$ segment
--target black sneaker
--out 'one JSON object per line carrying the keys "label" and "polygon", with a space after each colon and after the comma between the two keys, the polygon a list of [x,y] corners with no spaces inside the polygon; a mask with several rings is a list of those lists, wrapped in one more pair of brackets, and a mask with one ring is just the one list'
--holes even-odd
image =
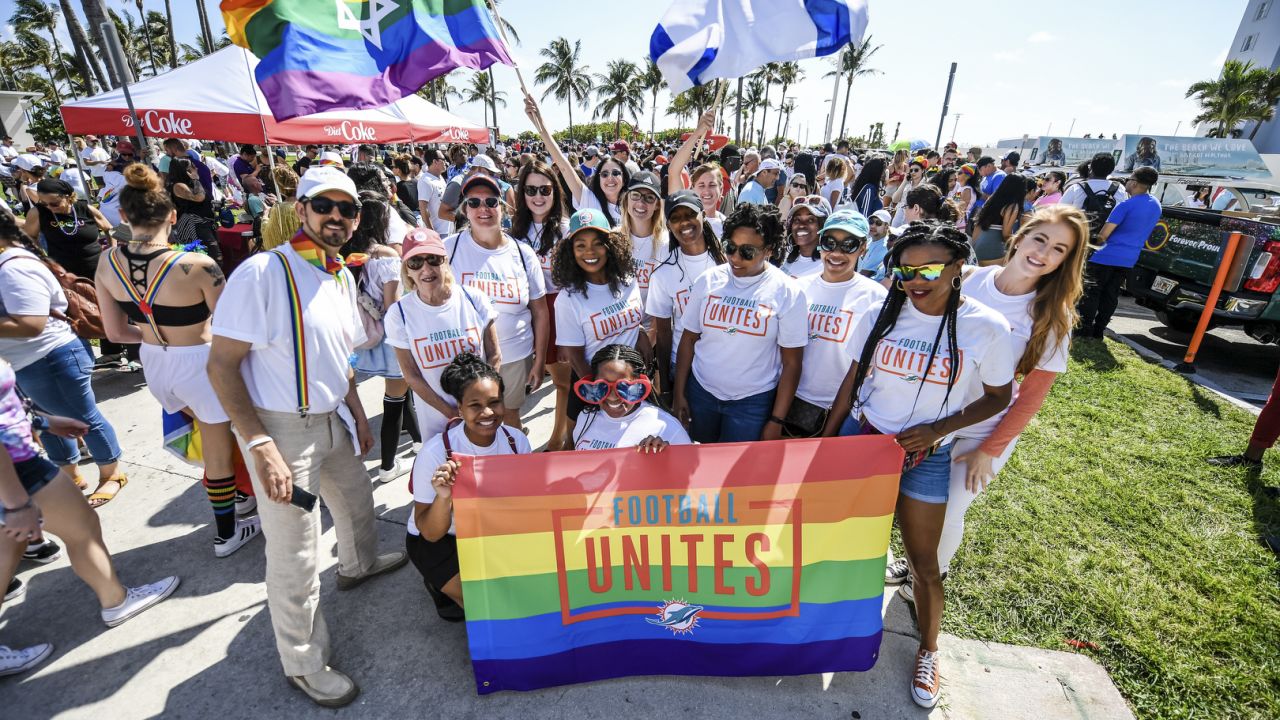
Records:
{"label": "black sneaker", "polygon": [[94,361],[93,369],[119,368],[124,358],[124,354],[110,354],[101,356]]}
{"label": "black sneaker", "polygon": [[886,566],[885,575],[885,585],[899,585],[910,580],[910,572],[907,560],[904,558],[897,558]]}
{"label": "black sneaker", "polygon": [[26,584],[20,579],[15,577],[10,582],[4,596],[4,601],[7,602],[14,600],[24,595],[26,591]]}
{"label": "black sneaker", "polygon": [[453,599],[446,595],[436,588],[430,582],[426,582],[426,587],[435,604],[439,616],[443,619],[449,622],[460,622],[465,620],[465,613],[463,608],[456,603]]}
{"label": "black sneaker", "polygon": [[1242,454],[1210,457],[1205,462],[1218,467],[1241,467],[1251,471],[1260,471],[1263,467],[1263,462],[1259,460],[1254,460]]}
{"label": "black sneaker", "polygon": [[23,554],[23,559],[29,561],[42,564],[46,564],[54,561],[61,557],[62,549],[57,543],[52,540],[47,539],[39,544],[29,544]]}

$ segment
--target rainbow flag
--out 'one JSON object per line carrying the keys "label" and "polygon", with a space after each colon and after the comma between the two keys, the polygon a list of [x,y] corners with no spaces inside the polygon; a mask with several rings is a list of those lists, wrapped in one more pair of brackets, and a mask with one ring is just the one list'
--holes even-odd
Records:
{"label": "rainbow flag", "polygon": [[882,631],[882,600],[889,535],[904,453],[891,436],[872,436],[775,442],[670,447],[658,455],[641,455],[630,449],[518,456],[459,457],[463,467],[453,495],[469,643],[478,693],[524,690],[631,675],[769,676],[868,670],[877,660]]}
{"label": "rainbow flag", "polygon": [[496,62],[514,65],[482,0],[223,0],[220,6],[231,41],[261,59],[254,74],[275,118],[279,121],[334,109],[359,109],[381,107],[413,93],[438,76],[460,67],[483,69]]}

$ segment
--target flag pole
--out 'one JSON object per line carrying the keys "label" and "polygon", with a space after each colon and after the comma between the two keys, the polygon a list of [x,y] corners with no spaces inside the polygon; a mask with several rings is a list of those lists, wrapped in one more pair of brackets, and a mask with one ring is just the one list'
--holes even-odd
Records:
{"label": "flag pole", "polygon": [[[499,33],[502,37],[504,45],[510,48],[511,44],[505,32],[500,14],[497,8],[497,4],[491,0],[486,0],[486,4],[489,8],[494,17],[495,23]],[[522,75],[518,64],[514,58],[512,58],[512,67],[515,72],[523,94],[528,95],[530,94]]]}

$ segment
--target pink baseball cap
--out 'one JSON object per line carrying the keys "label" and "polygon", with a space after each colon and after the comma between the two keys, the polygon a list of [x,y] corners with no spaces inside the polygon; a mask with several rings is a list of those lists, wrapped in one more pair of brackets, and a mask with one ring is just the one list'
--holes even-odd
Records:
{"label": "pink baseball cap", "polygon": [[405,236],[402,246],[403,253],[402,261],[418,255],[434,255],[445,256],[446,252],[443,241],[436,231],[426,228],[418,227],[413,229]]}

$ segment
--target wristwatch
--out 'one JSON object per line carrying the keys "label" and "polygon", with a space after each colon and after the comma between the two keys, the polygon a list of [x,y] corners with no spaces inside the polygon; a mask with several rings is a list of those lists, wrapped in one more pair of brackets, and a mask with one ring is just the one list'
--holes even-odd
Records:
{"label": "wristwatch", "polygon": [[775,423],[779,425],[785,425],[785,420],[776,416],[770,415],[767,422]]}

